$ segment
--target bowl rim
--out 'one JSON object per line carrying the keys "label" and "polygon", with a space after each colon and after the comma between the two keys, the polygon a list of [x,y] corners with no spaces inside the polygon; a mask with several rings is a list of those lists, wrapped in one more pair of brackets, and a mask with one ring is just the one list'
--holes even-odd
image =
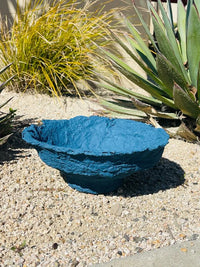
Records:
{"label": "bowl rim", "polygon": [[[59,146],[54,145],[43,142],[36,139],[31,135],[37,130],[38,127],[45,126],[45,123],[51,121],[66,121],[64,120],[47,120],[43,119],[41,124],[32,124],[24,129],[22,133],[22,138],[28,143],[37,148],[41,149],[45,149],[53,152],[62,153],[66,153],[70,155],[85,155],[97,157],[102,156],[126,155],[137,153],[137,152],[152,151],[162,147],[164,148],[168,143],[169,139],[169,135],[167,133],[163,128],[158,128],[162,130],[166,137],[162,140],[161,144],[154,146],[156,147],[149,148],[126,152],[127,153],[121,152],[122,153],[115,151],[98,151],[84,150],[84,151],[79,148],[77,149],[73,149],[69,147]],[[83,117],[87,118],[92,117],[99,117],[97,116],[88,116],[90,117],[84,116],[78,116],[65,120],[68,121],[77,117]],[[154,129],[159,129],[152,126],[152,125],[147,124],[145,125],[150,126]],[[113,118],[116,119],[122,119],[120,118]],[[135,121],[133,122],[137,122],[139,121]]]}

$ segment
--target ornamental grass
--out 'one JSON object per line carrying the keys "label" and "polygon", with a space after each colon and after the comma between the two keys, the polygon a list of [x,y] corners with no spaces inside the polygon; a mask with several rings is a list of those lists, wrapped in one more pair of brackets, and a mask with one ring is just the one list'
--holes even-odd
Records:
{"label": "ornamental grass", "polygon": [[5,81],[11,76],[15,76],[9,85],[9,89],[12,89],[18,92],[21,91],[34,90],[39,93],[43,93],[55,96],[59,96],[68,94],[81,96],[84,92],[77,86],[77,81],[90,79],[93,75],[94,64],[93,59],[97,49],[96,42],[102,47],[109,42],[107,26],[111,23],[113,16],[113,11],[105,12],[101,10],[95,11],[89,11],[89,5],[85,4],[81,9],[77,0],[63,1],[55,1],[51,4],[44,0],[35,0],[26,4],[24,9],[18,7],[14,23],[9,31],[4,23],[1,29],[0,46],[0,60],[3,66],[7,65],[12,61],[12,65],[8,71],[2,75],[1,80]]}

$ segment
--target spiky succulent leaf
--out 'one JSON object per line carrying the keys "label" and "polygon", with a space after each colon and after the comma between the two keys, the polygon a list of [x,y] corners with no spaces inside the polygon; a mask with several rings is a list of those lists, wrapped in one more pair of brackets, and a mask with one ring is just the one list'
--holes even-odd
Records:
{"label": "spiky succulent leaf", "polygon": [[8,114],[7,112],[7,114],[3,113],[0,112],[0,145],[4,144],[7,140],[11,134],[12,130],[12,128],[11,123],[15,115],[15,110],[10,109]]}
{"label": "spiky succulent leaf", "polygon": [[189,69],[190,74],[193,86],[197,87],[197,79],[199,66],[200,60],[200,18],[195,6],[194,5],[191,7],[191,11],[188,17],[188,21],[187,38],[187,54]]}
{"label": "spiky succulent leaf", "polygon": [[[136,71],[134,64],[130,65],[124,61],[121,57],[106,51],[105,53],[110,60],[114,68],[126,77],[130,81],[142,88],[151,95],[152,99],[145,99],[139,94],[131,90],[107,81],[104,87],[118,94],[127,97],[132,100],[134,108],[136,108],[141,112],[145,113],[152,124],[152,118],[159,117],[169,119],[182,119],[189,124],[182,124],[177,132],[183,137],[189,140],[197,140],[196,133],[200,131],[200,49],[200,1],[196,0],[188,0],[187,10],[183,5],[181,0],[178,0],[177,11],[178,18],[177,25],[174,26],[172,9],[170,0],[167,0],[168,14],[160,0],[158,0],[159,11],[158,13],[148,0],[148,5],[153,25],[153,35],[151,35],[150,30],[134,4],[135,10],[139,18],[145,32],[149,39],[150,45],[145,41],[143,41],[140,35],[134,26],[126,19],[126,23],[130,34],[126,34],[126,39],[130,46],[126,46],[121,39],[114,38],[122,48],[143,70],[146,74],[146,78],[142,74]],[[116,105],[120,104],[115,101],[114,112],[118,112]],[[123,113],[126,106],[120,107],[120,112]],[[180,117],[176,114],[183,112]],[[153,99],[159,101],[157,104]],[[166,109],[169,112],[162,112]],[[194,134],[193,131],[194,127],[196,127]]]}
{"label": "spiky succulent leaf", "polygon": [[[158,51],[158,49],[155,41],[154,38],[151,33],[148,26],[145,22],[140,14],[140,13],[136,7],[136,6],[133,2],[133,6],[136,13],[145,31],[145,32],[147,35],[155,50]],[[150,2],[147,3],[150,4]]]}
{"label": "spiky succulent leaf", "polygon": [[2,91],[6,86],[15,76],[14,74],[13,76],[8,79],[4,82],[0,84],[0,94]]}
{"label": "spiky succulent leaf", "polygon": [[147,115],[143,112],[139,110],[132,108],[122,107],[124,106],[119,105],[119,102],[113,101],[114,100],[110,101],[104,99],[100,99],[99,102],[102,106],[109,110],[113,112],[116,112],[120,114],[125,115],[132,116],[130,117],[136,118],[140,117],[141,118],[145,118],[146,116]]}
{"label": "spiky succulent leaf", "polygon": [[[161,11],[165,27],[165,28],[169,42],[170,42],[170,46],[172,49],[174,53],[176,61],[175,60],[175,64],[177,61],[177,65],[175,66],[179,67],[176,69],[180,69],[181,73],[188,83],[189,81],[188,76],[186,72],[182,61],[182,57],[180,53],[179,47],[178,47],[176,38],[175,33],[172,27],[167,14],[164,9],[163,5],[162,5],[160,0],[157,2],[159,3],[159,7]],[[166,57],[168,58],[167,55]]]}
{"label": "spiky succulent leaf", "polygon": [[182,122],[180,126],[178,128],[176,134],[181,137],[189,141],[194,142],[198,140],[197,136],[185,125],[186,124]]}
{"label": "spiky succulent leaf", "polygon": [[[163,86],[163,82],[161,81],[157,75],[157,70],[152,65],[150,61],[152,61],[148,59],[149,53],[148,56],[145,54],[145,51],[143,51],[141,46],[136,42],[132,41],[134,40],[132,39],[127,36],[126,37],[127,42],[129,43],[132,49],[132,50],[128,47],[129,46],[113,32],[111,30],[111,34],[113,38],[122,49],[139,65],[152,80],[156,84],[160,85],[161,87]],[[156,63],[155,59],[152,60],[153,64],[157,64]],[[136,56],[137,54],[139,55],[142,60],[141,60]],[[148,66],[149,64],[151,67],[150,69]],[[152,58],[152,54],[150,52],[150,54]],[[143,42],[142,39],[141,42]]]}
{"label": "spiky succulent leaf", "polygon": [[[11,132],[12,128],[11,123],[15,114],[15,110],[11,109],[9,109],[9,113],[5,113],[0,111],[0,145],[4,144],[7,140],[11,134]],[[1,84],[0,85],[0,93],[6,85],[13,77],[11,77],[6,81]],[[0,74],[4,73],[10,66],[12,64],[10,64],[0,70]],[[0,109],[10,102],[11,98],[4,102],[5,103],[0,104]]]}
{"label": "spiky succulent leaf", "polygon": [[197,92],[198,102],[200,105],[200,64],[199,62],[199,66],[197,80]]}
{"label": "spiky succulent leaf", "polygon": [[13,97],[11,97],[11,98],[7,100],[7,101],[2,104],[0,104],[0,109],[7,104],[9,103],[7,102],[10,102]]}
{"label": "spiky succulent leaf", "polygon": [[171,1],[167,0],[167,8],[169,16],[169,20],[170,20],[171,27],[174,33],[174,26],[173,13],[171,3]]}
{"label": "spiky succulent leaf", "polygon": [[199,115],[196,120],[196,126],[195,131],[200,132],[200,115]]}
{"label": "spiky succulent leaf", "polygon": [[173,101],[165,96],[163,96],[167,94],[160,88],[150,81],[146,79],[143,77],[121,59],[113,54],[107,51],[105,51],[105,54],[111,59],[113,64],[118,71],[120,72],[127,78],[131,81],[145,90],[149,93],[154,97],[161,101],[167,105],[173,108],[175,108]]}
{"label": "spiky succulent leaf", "polygon": [[165,27],[161,18],[157,11],[153,6],[150,1],[147,1],[148,6],[151,13],[151,17],[155,19],[158,23],[162,31],[165,31]]}
{"label": "spiky succulent leaf", "polygon": [[187,84],[186,82],[174,66],[174,65],[170,64],[172,63],[166,59],[162,54],[158,53],[157,53],[156,57],[157,65],[158,75],[162,81],[166,89],[167,94],[172,98],[173,98],[173,90],[174,82],[175,82],[180,85],[180,86],[186,90],[187,90]]}
{"label": "spiky succulent leaf", "polygon": [[188,29],[188,19],[190,14],[191,8],[193,4],[193,0],[188,0],[187,3],[186,18],[186,32]]}
{"label": "spiky succulent leaf", "polygon": [[160,107],[162,103],[162,102],[150,96],[146,96],[138,93],[126,88],[119,85],[117,85],[106,79],[104,79],[107,83],[106,85],[105,83],[99,84],[99,85],[104,88],[117,94],[128,97],[135,97],[140,100],[146,103],[156,106]]}
{"label": "spiky succulent leaf", "polygon": [[141,56],[143,60],[147,65],[153,72],[156,72],[156,63],[154,58],[151,52],[148,48],[146,44],[134,26],[127,20],[126,19],[126,23],[128,28],[130,32],[133,36],[137,43],[140,47],[143,52],[143,57]]}
{"label": "spiky succulent leaf", "polygon": [[[154,81],[158,83],[160,82],[156,75],[157,74],[156,67],[156,63],[154,57],[152,60],[152,55],[150,51],[149,50],[150,54],[148,54],[148,56],[144,53],[147,51],[144,51],[140,45],[139,46],[138,42],[133,42],[133,39],[132,39],[127,36],[126,37],[127,42],[129,43],[132,49],[132,51],[128,46],[124,41],[125,40],[120,39],[114,32],[110,32],[112,36],[115,40],[128,55],[151,77]],[[137,56],[137,53],[139,54],[142,59],[141,61]],[[151,56],[151,59],[148,58],[149,55]],[[144,42],[144,44],[146,48],[146,44]],[[151,62],[151,60],[153,62],[153,66]],[[149,64],[151,68],[148,67]],[[140,41],[143,42],[143,40]]]}
{"label": "spiky succulent leaf", "polygon": [[7,70],[12,64],[11,62],[10,64],[9,64],[1,69],[0,71],[0,75],[1,74]]}
{"label": "spiky succulent leaf", "polygon": [[[157,21],[153,17],[153,22],[154,26],[155,34],[158,44],[159,48],[161,52],[175,67],[179,72],[182,77],[182,79],[186,79],[187,82],[189,82],[189,79],[187,74],[184,69],[180,64],[178,58],[177,60],[176,51],[172,45],[171,40],[169,40],[164,31],[163,32]],[[182,63],[182,58],[181,61]]]}
{"label": "spiky succulent leaf", "polygon": [[159,112],[154,108],[150,105],[144,103],[135,98],[131,98],[134,105],[138,110],[142,111],[147,114],[161,118],[172,119],[178,119],[176,115],[177,114],[172,113],[169,113]]}
{"label": "spiky succulent leaf", "polygon": [[194,0],[194,2],[199,14],[200,14],[200,1],[198,0]]}
{"label": "spiky succulent leaf", "polygon": [[200,108],[196,101],[195,101],[177,84],[175,84],[174,87],[173,92],[175,105],[183,112],[183,114],[190,116],[192,118],[196,118],[199,116],[200,112]]}
{"label": "spiky succulent leaf", "polygon": [[186,12],[184,7],[182,1],[179,0],[178,2],[177,11],[177,23],[178,33],[180,41],[180,45],[181,55],[183,60],[183,64],[186,64],[187,60],[186,47]]}

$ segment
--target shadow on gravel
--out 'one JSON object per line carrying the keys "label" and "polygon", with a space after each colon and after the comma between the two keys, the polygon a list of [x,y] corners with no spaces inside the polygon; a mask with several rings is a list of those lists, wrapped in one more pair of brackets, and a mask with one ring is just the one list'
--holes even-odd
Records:
{"label": "shadow on gravel", "polygon": [[21,157],[25,157],[22,154],[22,149],[27,149],[32,147],[24,141],[23,140],[21,136],[21,133],[25,127],[29,126],[30,124],[35,123],[37,122],[37,118],[21,120],[21,117],[17,116],[16,115],[13,127],[13,132],[14,132],[9,138],[6,143],[1,146],[0,147],[0,165],[1,165],[5,162],[6,162],[17,159]]}
{"label": "shadow on gravel", "polygon": [[183,184],[185,180],[184,177],[184,171],[179,164],[176,163],[165,158],[162,158],[158,164],[153,168],[149,170],[139,172],[134,174],[126,179],[124,184],[116,193],[112,193],[112,195],[127,197],[131,197],[145,195],[152,194],[169,189],[177,187]]}

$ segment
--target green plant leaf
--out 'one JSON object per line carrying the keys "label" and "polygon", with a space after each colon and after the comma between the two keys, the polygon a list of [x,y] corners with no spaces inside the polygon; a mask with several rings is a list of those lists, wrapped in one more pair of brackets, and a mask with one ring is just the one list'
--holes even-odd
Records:
{"label": "green plant leaf", "polygon": [[[15,115],[15,110],[14,110],[10,108],[9,111],[9,113],[0,112],[0,145],[4,144],[8,139],[11,134],[12,130],[12,126],[11,124],[13,119]],[[13,77],[12,77],[10,78],[9,78],[4,82],[0,85],[0,93],[6,85]],[[0,74],[4,74],[4,73],[11,65],[12,64],[8,64],[7,66],[1,69]],[[2,104],[0,104],[0,109],[6,105],[12,98],[12,97],[6,101]]]}
{"label": "green plant leaf", "polygon": [[0,109],[4,106],[9,102],[11,101],[13,97],[12,97],[5,102],[6,103],[0,104]]}
{"label": "green plant leaf", "polygon": [[165,104],[173,108],[175,108],[174,102],[170,99],[164,96],[165,92],[163,92],[160,88],[137,73],[129,66],[122,60],[113,54],[107,51],[105,51],[105,54],[111,59],[114,66],[126,77],[131,81],[133,82],[142,88],[149,93],[154,97],[161,101]]}
{"label": "green plant leaf", "polygon": [[[149,37],[149,43],[143,40],[141,36],[133,25],[127,19],[127,26],[131,34],[124,34],[128,42],[128,45],[121,40],[117,41],[118,36],[115,39],[128,55],[128,59],[132,58],[145,73],[147,77],[135,69],[133,64],[126,63],[127,61],[118,55],[105,51],[105,61],[108,59],[116,73],[120,73],[126,77],[129,81],[143,89],[151,95],[151,99],[147,96],[143,96],[134,92],[134,87],[129,89],[119,85],[117,82],[112,82],[102,79],[107,83],[100,86],[128,99],[128,101],[116,100],[104,102],[104,106],[110,111],[112,110],[112,114],[124,114],[136,117],[140,120],[147,118],[151,124],[159,127],[156,118],[183,120],[187,123],[181,125],[176,133],[188,140],[197,141],[200,131],[200,60],[197,60],[194,64],[197,70],[196,75],[196,84],[193,83],[190,67],[187,50],[187,41],[189,29],[191,28],[190,35],[193,31],[192,27],[196,30],[194,26],[186,25],[192,21],[191,16],[195,11],[197,16],[196,24],[200,30],[199,14],[200,2],[195,5],[196,1],[188,0],[187,11],[180,0],[178,0],[178,21],[174,26],[172,8],[170,0],[167,0],[168,14],[160,0],[158,0],[159,10],[158,13],[148,0],[148,5],[155,35],[150,33],[149,29],[138,10],[134,7],[147,36]],[[196,42],[190,52],[192,53],[200,42]],[[131,108],[129,99],[132,100],[134,108]],[[149,51],[155,61],[150,60]],[[200,58],[200,44],[197,50]],[[135,109],[144,113],[136,114]],[[170,111],[164,112],[165,108]],[[153,100],[158,100],[158,104]],[[158,121],[162,123],[163,119]],[[192,19],[194,24],[195,18]],[[194,37],[198,39],[198,35]]]}
{"label": "green plant leaf", "polygon": [[127,20],[126,19],[126,24],[130,32],[133,36],[135,40],[136,40],[138,45],[139,45],[141,50],[143,51],[143,55],[144,55],[146,59],[145,62],[149,68],[153,70],[153,72],[156,72],[156,63],[154,58],[151,53],[151,52],[148,47],[146,43],[145,43],[135,27]]}
{"label": "green plant leaf", "polygon": [[3,137],[0,137],[0,146],[7,142],[8,138],[13,134],[10,134]]}
{"label": "green plant leaf", "polygon": [[200,1],[198,0],[194,0],[195,5],[199,14],[200,14]]}
{"label": "green plant leaf", "polygon": [[[146,64],[146,57],[141,50],[139,46],[138,48],[137,42],[136,44],[132,39],[127,37],[127,39],[133,50],[139,55],[142,60],[136,59],[139,60],[139,64],[138,64],[151,80],[160,87],[162,88],[164,86],[162,81],[159,79],[157,69],[151,69],[144,64],[143,65],[143,60]],[[135,60],[133,57],[132,58]]]}
{"label": "green plant leaf", "polygon": [[13,80],[13,78],[17,75],[13,75],[13,76],[9,78],[4,82],[0,84],[0,94],[2,91],[8,83],[12,80]]}
{"label": "green plant leaf", "polygon": [[191,8],[193,4],[193,1],[195,0],[187,0],[187,4],[186,17],[186,31],[188,31],[188,22],[189,16],[191,9]]}
{"label": "green plant leaf", "polygon": [[[127,53],[142,69],[154,82],[156,84],[162,87],[163,85],[162,81],[158,78],[157,74],[157,70],[152,66],[150,62],[146,56],[143,52],[141,47],[140,47],[138,43],[134,42],[133,39],[126,36],[126,39],[131,46],[132,48],[135,53],[131,51],[127,45],[119,38],[112,32],[112,36],[116,41]],[[138,59],[139,58],[135,55],[136,53],[137,55],[138,53],[142,60]],[[149,67],[145,66],[148,65],[151,67],[151,70]],[[143,62],[143,61],[147,64],[145,65]]]}
{"label": "green plant leaf", "polygon": [[171,27],[174,33],[174,27],[173,14],[172,10],[171,1],[167,0],[167,8],[169,15],[169,16]]}
{"label": "green plant leaf", "polygon": [[12,64],[12,63],[9,64],[5,66],[5,67],[0,70],[0,74],[1,74],[7,70]]}
{"label": "green plant leaf", "polygon": [[196,120],[196,126],[195,131],[200,132],[200,115],[199,115]]}
{"label": "green plant leaf", "polygon": [[110,91],[117,93],[117,94],[122,95],[127,97],[131,97],[131,96],[135,97],[144,102],[156,106],[160,107],[162,103],[162,102],[150,96],[146,96],[142,94],[140,94],[134,91],[118,85],[106,79],[103,78],[101,78],[109,84],[99,84],[99,86],[109,90]]}
{"label": "green plant leaf", "polygon": [[154,27],[156,39],[158,43],[159,49],[163,55],[165,55],[166,58],[172,62],[175,66],[179,68],[179,65],[176,59],[175,54],[171,46],[171,44],[168,39],[164,31],[163,31],[158,23],[154,17],[152,19]]}
{"label": "green plant leaf", "polygon": [[[146,33],[148,37],[155,49],[157,51],[158,49],[154,39],[149,29],[149,28],[145,22],[140,14],[140,13],[136,7],[135,3],[133,1],[133,6],[136,13]],[[150,3],[148,0],[148,4],[150,5]]]}
{"label": "green plant leaf", "polygon": [[[115,39],[115,40],[126,52],[143,70],[156,79],[156,76],[153,74],[156,73],[157,75],[157,72],[155,68],[147,57],[141,46],[131,38],[127,36],[126,35],[126,39],[127,40],[123,41],[119,38],[117,36],[115,33],[111,32],[112,37]],[[126,41],[130,44],[133,51],[125,44],[125,41]],[[138,52],[143,61],[136,56]],[[154,65],[155,65],[155,59],[153,59],[154,61]],[[144,61],[146,64],[146,65],[142,62]],[[148,65],[149,67],[149,68],[147,67]],[[153,70],[154,73],[152,73]]]}
{"label": "green plant leaf", "polygon": [[147,4],[149,9],[151,13],[151,17],[153,18],[154,17],[158,23],[163,32],[165,32],[165,30],[166,30],[162,20],[161,19],[160,14],[155,9],[149,0],[148,0]]}
{"label": "green plant leaf", "polygon": [[172,62],[183,77],[189,84],[190,81],[188,75],[184,67],[181,54],[179,49],[177,43],[174,32],[171,26],[171,24],[167,15],[166,11],[165,11],[163,6],[159,0],[158,3],[159,3],[159,7],[161,11],[164,23],[167,36],[166,36],[165,32],[161,30],[158,23],[156,22],[154,18],[153,21],[155,29],[155,34],[161,51],[165,56],[166,58]]}
{"label": "green plant leaf", "polygon": [[177,12],[177,24],[178,32],[180,40],[180,45],[181,53],[183,61],[183,62],[185,65],[187,61],[186,46],[186,13],[185,9],[181,0],[178,1]]}
{"label": "green plant leaf", "polygon": [[102,106],[111,111],[113,111],[121,114],[128,115],[132,116],[138,118],[136,117],[145,118],[146,116],[146,114],[145,113],[134,108],[134,106],[133,105],[133,109],[120,106],[117,102],[116,104],[112,99],[112,101],[108,101],[104,99],[100,99],[99,102]]}
{"label": "green plant leaf", "polygon": [[187,83],[176,69],[171,63],[171,62],[166,59],[161,53],[157,53],[156,57],[157,63],[158,74],[164,85],[165,85],[167,94],[172,98],[173,98],[173,90],[174,82],[176,82],[179,86],[185,90],[187,90]]}
{"label": "green plant leaf", "polygon": [[176,134],[177,135],[181,137],[186,140],[193,142],[196,142],[197,140],[197,136],[185,125],[186,124],[182,122],[180,126],[178,128]]}
{"label": "green plant leaf", "polygon": [[177,115],[174,113],[169,113],[159,112],[150,105],[148,105],[142,102],[135,98],[131,98],[132,101],[134,105],[138,110],[142,111],[147,114],[157,117],[169,119],[178,119]]}
{"label": "green plant leaf", "polygon": [[197,87],[197,79],[199,66],[200,60],[200,19],[196,9],[194,5],[191,8],[188,19],[187,39],[187,53],[189,69],[192,82],[192,84],[193,86]]}
{"label": "green plant leaf", "polygon": [[200,64],[199,62],[199,66],[197,80],[197,94],[198,102],[200,105]]}
{"label": "green plant leaf", "polygon": [[180,86],[175,83],[173,91],[174,98],[174,102],[175,104],[183,113],[184,114],[196,119],[199,115],[200,113],[200,109],[198,104],[192,99],[190,97]]}

